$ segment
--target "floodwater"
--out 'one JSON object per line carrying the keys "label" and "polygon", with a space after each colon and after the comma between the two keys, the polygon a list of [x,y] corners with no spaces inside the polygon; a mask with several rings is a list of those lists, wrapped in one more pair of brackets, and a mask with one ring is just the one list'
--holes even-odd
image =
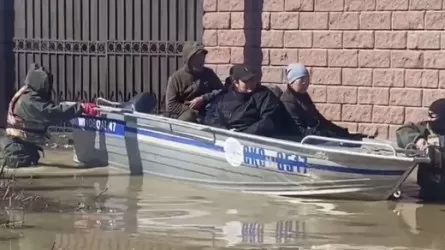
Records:
{"label": "floodwater", "polygon": [[[90,250],[115,249],[123,250],[156,249],[359,249],[445,249],[445,206],[418,204],[414,198],[405,197],[403,201],[393,202],[321,201],[224,192],[168,180],[150,177],[133,177],[118,174],[112,167],[95,170],[73,170],[70,152],[46,153],[52,164],[44,164],[33,178],[17,179],[15,187],[25,189],[27,194],[39,195],[40,205],[31,205],[22,213],[16,211],[16,217],[22,222],[13,228],[0,227],[0,250],[32,250],[69,249]],[[409,193],[415,192],[415,184],[407,187]],[[27,174],[17,172],[17,177]]]}

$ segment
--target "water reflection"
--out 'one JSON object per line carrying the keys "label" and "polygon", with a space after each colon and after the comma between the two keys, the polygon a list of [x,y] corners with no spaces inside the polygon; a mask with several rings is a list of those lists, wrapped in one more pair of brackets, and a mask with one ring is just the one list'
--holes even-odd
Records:
{"label": "water reflection", "polygon": [[197,249],[201,247],[238,248],[289,247],[294,249],[320,245],[319,249],[363,249],[367,247],[399,247],[423,249],[445,249],[444,231],[445,207],[438,205],[421,205],[414,202],[405,203],[379,202],[335,202],[300,200],[233,193],[211,190],[175,182],[146,177],[109,176],[108,178],[74,178],[46,180],[36,180],[33,185],[39,194],[64,204],[64,210],[59,213],[32,213],[27,215],[27,222],[36,227],[20,230],[24,235],[22,239],[0,242],[0,249],[51,249],[51,245],[55,241],[55,249],[151,249],[155,247],[177,249]]}

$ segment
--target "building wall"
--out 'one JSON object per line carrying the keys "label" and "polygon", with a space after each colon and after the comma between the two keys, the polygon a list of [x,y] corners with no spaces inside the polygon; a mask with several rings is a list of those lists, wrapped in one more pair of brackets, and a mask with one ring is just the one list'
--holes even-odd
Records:
{"label": "building wall", "polygon": [[230,64],[247,62],[261,66],[263,83],[281,84],[284,78],[283,69],[287,63],[300,62],[309,65],[313,84],[310,88],[311,95],[321,112],[330,119],[347,127],[352,131],[371,132],[378,130],[381,138],[393,137],[396,128],[408,121],[418,121],[426,118],[426,108],[433,100],[445,96],[445,25],[445,5],[442,0],[231,0],[204,0],[204,15],[203,19],[204,31],[203,40],[209,51],[207,62],[222,78],[226,77]]}

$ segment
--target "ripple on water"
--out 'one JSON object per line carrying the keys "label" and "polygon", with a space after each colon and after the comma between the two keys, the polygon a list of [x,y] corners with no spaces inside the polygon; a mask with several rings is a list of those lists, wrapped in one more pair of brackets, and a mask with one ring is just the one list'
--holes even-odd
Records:
{"label": "ripple on water", "polygon": [[[82,180],[82,188],[74,189],[41,189],[56,201],[63,200],[62,204],[76,204],[81,201],[85,203],[85,209],[77,210],[71,206],[66,206],[66,213],[55,213],[39,214],[35,229],[43,229],[38,238],[43,238],[43,231],[53,233],[46,238],[57,238],[57,246],[61,247],[82,242],[81,249],[95,249],[93,244],[134,244],[129,242],[144,242],[145,246],[152,244],[166,246],[177,244],[184,247],[191,246],[195,249],[202,246],[217,247],[251,248],[255,249],[280,247],[294,249],[410,249],[396,246],[406,246],[415,245],[417,249],[432,249],[427,245],[437,239],[428,239],[434,235],[416,236],[409,230],[417,225],[407,226],[400,221],[416,220],[420,213],[426,214],[433,213],[439,220],[442,208],[439,206],[437,214],[431,211],[423,212],[417,208],[407,214],[407,207],[396,208],[388,203],[374,203],[294,199],[222,192],[209,190],[147,178],[136,186],[131,178],[111,179],[105,180]],[[416,233],[420,235],[426,231],[439,233],[440,227],[431,229],[431,224],[422,225],[422,230]],[[32,229],[26,231],[24,240],[39,231]],[[98,197],[98,193],[111,183],[110,189]],[[53,187],[68,185],[68,181],[61,181],[63,185],[54,183]],[[49,220],[58,221],[57,225],[49,225]],[[76,182],[70,179],[69,185],[76,187]],[[44,185],[52,185],[48,181]],[[141,247],[134,249],[145,249]]]}

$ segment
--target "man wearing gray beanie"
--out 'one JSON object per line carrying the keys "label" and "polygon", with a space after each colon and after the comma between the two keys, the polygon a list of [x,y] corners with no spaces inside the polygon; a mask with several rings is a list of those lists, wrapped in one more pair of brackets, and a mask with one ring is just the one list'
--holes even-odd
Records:
{"label": "man wearing gray beanie", "polygon": [[292,117],[297,126],[301,128],[301,132],[304,136],[311,135],[317,135],[329,137],[360,140],[365,137],[370,137],[362,134],[352,134],[345,128],[343,128],[326,119],[318,110],[307,92],[310,82],[310,76],[306,67],[302,64],[291,64],[286,67],[287,87],[286,91],[282,94],[280,99]]}

